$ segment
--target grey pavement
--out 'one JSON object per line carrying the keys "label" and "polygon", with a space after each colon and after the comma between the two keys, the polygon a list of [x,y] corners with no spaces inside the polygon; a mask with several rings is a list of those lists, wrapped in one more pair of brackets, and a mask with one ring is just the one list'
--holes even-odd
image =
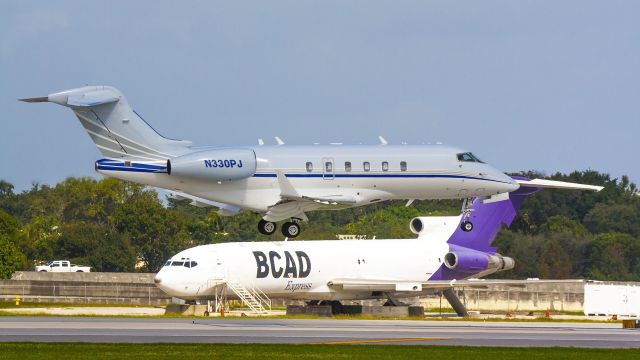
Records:
{"label": "grey pavement", "polygon": [[197,319],[53,317],[0,317],[0,341],[55,342],[153,343],[284,343],[291,344],[314,343],[448,345],[499,346],[558,346],[569,347],[640,348],[640,330],[621,329],[620,323],[558,323],[492,322],[381,320],[284,319],[228,318]]}

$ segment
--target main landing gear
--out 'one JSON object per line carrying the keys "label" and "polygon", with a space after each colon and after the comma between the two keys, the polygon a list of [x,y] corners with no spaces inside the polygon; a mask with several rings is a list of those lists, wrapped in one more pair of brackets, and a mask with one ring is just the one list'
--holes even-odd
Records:
{"label": "main landing gear", "polygon": [[468,232],[472,231],[473,229],[473,224],[470,220],[470,215],[473,210],[472,208],[473,198],[466,198],[463,202],[462,210],[463,220],[460,226],[463,231]]}
{"label": "main landing gear", "polygon": [[291,221],[289,222],[285,222],[282,226],[281,231],[284,236],[289,238],[293,238],[297,237],[300,233],[300,227],[298,223]]}
{"label": "main landing gear", "polygon": [[260,233],[265,235],[269,235],[273,234],[276,230],[276,224],[273,222],[271,222],[261,219],[258,224],[258,229]]}
{"label": "main landing gear", "polygon": [[[284,236],[288,238],[295,238],[300,234],[301,230],[300,226],[296,220],[292,218],[292,221],[289,221],[282,224],[281,231]],[[271,235],[275,232],[277,227],[276,223],[264,220],[260,220],[258,224],[258,229],[261,234],[267,235]]]}

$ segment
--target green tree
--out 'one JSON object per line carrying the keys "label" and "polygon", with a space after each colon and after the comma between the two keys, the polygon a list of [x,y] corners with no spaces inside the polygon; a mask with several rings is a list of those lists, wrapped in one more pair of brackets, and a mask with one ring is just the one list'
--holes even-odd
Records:
{"label": "green tree", "polygon": [[585,226],[593,233],[616,232],[631,234],[633,236],[640,236],[640,212],[638,207],[631,203],[616,203],[611,202],[596,204],[590,212],[585,216],[584,221]]}
{"label": "green tree", "polygon": [[640,279],[640,240],[628,234],[618,233],[604,233],[595,237],[588,249],[588,265],[586,273],[589,278],[600,280],[630,281]]}
{"label": "green tree", "polygon": [[190,241],[183,219],[177,212],[164,208],[158,199],[155,190],[135,189],[126,202],[116,208],[114,218],[116,229],[122,233],[127,235],[139,256],[145,264],[145,271],[157,272],[166,260],[177,252],[184,249],[190,245],[194,245]]}
{"label": "green tree", "polygon": [[91,266],[94,271],[134,271],[136,261],[135,250],[131,245],[127,237],[121,234],[107,226],[98,223],[84,222],[74,222],[76,223],[66,224],[61,228],[61,235],[57,240],[53,251],[55,258],[64,259],[68,259],[73,262]]}
{"label": "green tree", "polygon": [[0,234],[0,278],[5,279],[10,278],[14,271],[25,268],[27,260],[25,256],[20,251],[14,240],[8,234]]}

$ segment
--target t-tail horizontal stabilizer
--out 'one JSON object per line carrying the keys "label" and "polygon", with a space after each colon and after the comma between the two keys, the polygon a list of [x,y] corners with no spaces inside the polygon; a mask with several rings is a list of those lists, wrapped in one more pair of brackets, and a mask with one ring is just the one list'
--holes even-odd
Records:
{"label": "t-tail horizontal stabilizer", "polygon": [[165,138],[157,132],[129,106],[127,100],[119,90],[108,86],[87,86],[80,88],[72,89],[51,94],[45,97],[25,98],[20,100],[29,103],[38,103],[49,102],[70,108],[75,114],[101,153],[107,158],[150,161],[165,160],[169,158],[181,155],[189,151],[192,142]]}

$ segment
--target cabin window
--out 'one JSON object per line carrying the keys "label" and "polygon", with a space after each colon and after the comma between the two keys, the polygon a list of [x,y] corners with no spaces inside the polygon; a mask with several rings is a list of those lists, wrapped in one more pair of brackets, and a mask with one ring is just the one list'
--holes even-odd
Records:
{"label": "cabin window", "polygon": [[401,171],[407,171],[407,162],[405,161],[401,161],[400,163],[400,167]]}
{"label": "cabin window", "polygon": [[347,161],[346,163],[345,161],[345,171],[347,172],[351,172],[351,162]]}
{"label": "cabin window", "polygon": [[329,173],[333,172],[333,163],[331,162],[325,162],[325,172]]}
{"label": "cabin window", "polygon": [[368,161],[363,163],[363,168],[365,172],[371,171],[370,170],[370,164]]}
{"label": "cabin window", "polygon": [[313,170],[313,163],[311,162],[306,162],[306,171],[308,172],[312,172]]}
{"label": "cabin window", "polygon": [[383,161],[382,164],[382,171],[386,172],[387,171],[389,170],[389,165],[387,161]]}

